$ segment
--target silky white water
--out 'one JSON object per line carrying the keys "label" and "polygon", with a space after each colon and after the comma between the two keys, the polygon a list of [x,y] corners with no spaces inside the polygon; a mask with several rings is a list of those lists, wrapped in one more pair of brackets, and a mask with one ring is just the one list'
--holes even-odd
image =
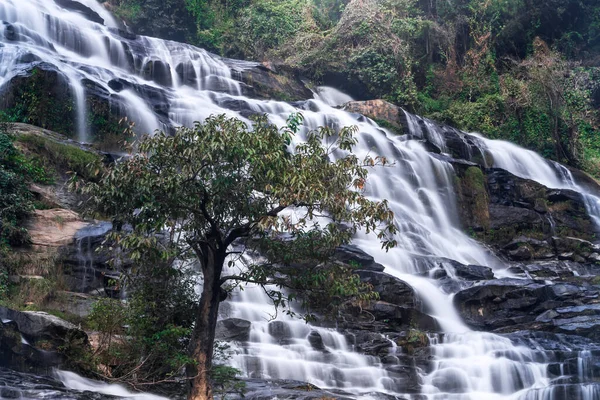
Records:
{"label": "silky white water", "polygon": [[[330,88],[319,88],[314,99],[298,104],[253,99],[243,96],[243,85],[235,79],[241,69],[254,67],[254,63],[226,61],[193,46],[141,36],[134,39],[122,37],[116,29],[117,23],[92,0],[82,0],[105,18],[105,25],[90,22],[80,14],[65,10],[48,0],[1,0],[0,5],[0,42],[0,88],[41,61],[54,66],[62,75],[72,94],[78,139],[82,141],[91,141],[86,98],[90,82],[108,95],[111,105],[134,121],[140,133],[173,126],[189,125],[210,115],[223,113],[243,118],[247,111],[266,113],[274,124],[283,125],[290,113],[301,111],[305,119],[305,130],[324,125],[339,128],[356,124],[360,130],[357,155],[382,155],[395,163],[388,168],[377,169],[369,176],[368,195],[374,200],[388,200],[399,229],[397,247],[385,253],[375,238],[359,233],[354,242],[386,267],[386,272],[407,282],[413,287],[424,304],[424,311],[437,318],[443,334],[431,334],[433,361],[431,370],[420,373],[423,394],[429,399],[553,399],[554,388],[550,386],[545,363],[535,362],[531,350],[513,345],[508,339],[489,333],[471,331],[460,319],[452,304],[452,293],[443,293],[428,275],[437,257],[444,257],[466,264],[486,265],[493,268],[497,276],[505,274],[505,267],[483,247],[463,233],[459,227],[453,187],[454,172],[451,164],[432,156],[420,141],[394,135],[367,119],[346,113],[334,107],[351,100],[349,96]],[[346,337],[336,331],[315,327],[280,316],[276,322],[283,331],[276,334],[269,317],[273,312],[272,306],[260,291],[250,288],[236,295],[227,316],[242,318],[252,322],[250,340],[238,348],[232,362],[248,377],[301,380],[326,388],[335,388],[359,395],[380,392],[396,395],[404,393],[404,387],[380,363],[379,359],[355,353]],[[557,169],[513,145],[480,139],[494,156],[495,165],[537,180],[580,190],[576,183],[552,173]],[[63,373],[63,382],[74,389],[104,391],[109,389]],[[427,121],[431,141],[445,151],[443,136]],[[407,114],[411,134],[418,138],[424,135],[421,126]],[[321,337],[324,349],[316,350],[309,338]],[[300,133],[294,139],[296,143],[303,140]]]}
{"label": "silky white water", "polygon": [[84,378],[72,372],[59,370],[55,372],[56,377],[64,384],[66,388],[79,391],[88,391],[134,400],[168,400],[168,398],[151,394],[143,393],[135,393],[118,384],[109,384]]}

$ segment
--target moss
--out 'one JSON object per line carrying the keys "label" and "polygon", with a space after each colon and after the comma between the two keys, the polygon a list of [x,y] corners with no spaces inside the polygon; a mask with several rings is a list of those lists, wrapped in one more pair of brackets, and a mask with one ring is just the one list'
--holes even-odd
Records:
{"label": "moss", "polygon": [[40,156],[44,161],[46,168],[52,168],[58,174],[64,171],[72,171],[85,178],[91,177],[91,172],[89,166],[99,161],[100,157],[96,154],[82,149],[77,146],[63,143],[35,134],[26,134],[18,137],[18,142],[22,144],[30,151]]}
{"label": "moss", "polygon": [[429,338],[426,333],[420,330],[416,329],[412,329],[406,333],[406,336],[399,338],[396,342],[398,346],[399,346],[409,354],[413,355],[416,349],[426,347],[430,345]]}
{"label": "moss", "polygon": [[120,122],[120,117],[113,112],[108,101],[95,97],[88,97],[87,102],[88,106],[87,121],[92,137],[92,142],[97,143],[104,144],[109,146],[117,144],[125,139],[123,133],[124,127]]}
{"label": "moss", "polygon": [[379,126],[389,130],[390,131],[398,135],[400,135],[404,134],[404,133],[401,128],[397,126],[386,120],[371,117]]}
{"label": "moss", "polygon": [[74,119],[75,105],[69,94],[68,86],[57,72],[44,70],[35,67],[28,76],[20,78],[13,83],[11,92],[4,95],[8,100],[7,109],[2,111],[1,118],[11,122],[21,122],[28,123],[58,132],[71,137],[75,133]]}
{"label": "moss", "polygon": [[465,173],[461,180],[463,190],[463,194],[469,199],[469,205],[474,222],[478,225],[486,229],[490,226],[489,215],[489,209],[488,211],[489,198],[486,187],[485,177],[481,169],[477,167],[468,167]]}

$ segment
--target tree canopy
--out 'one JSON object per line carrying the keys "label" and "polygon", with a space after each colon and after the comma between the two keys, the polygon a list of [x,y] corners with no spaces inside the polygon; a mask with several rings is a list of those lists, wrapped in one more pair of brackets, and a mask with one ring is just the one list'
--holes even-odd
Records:
{"label": "tree canopy", "polygon": [[[339,305],[342,299],[368,300],[372,294],[349,270],[328,261],[338,246],[349,242],[358,229],[374,232],[387,249],[395,245],[393,215],[385,202],[373,202],[366,198],[364,192],[369,167],[386,165],[387,160],[380,158],[359,159],[352,151],[357,142],[355,127],[345,127],[338,132],[326,127],[306,133],[305,141],[293,140],[300,127],[302,117],[298,114],[290,117],[287,126],[281,129],[269,123],[265,115],[256,117],[251,128],[241,120],[222,115],[211,117],[191,128],[182,127],[172,136],[159,132],[140,141],[134,155],[100,172],[100,179],[84,186],[91,206],[98,212],[112,219],[118,231],[113,236],[114,244],[124,248],[133,260],[158,252],[165,258],[191,259],[198,263],[202,272],[203,286],[190,346],[190,354],[195,363],[187,367],[192,385],[189,399],[204,399],[213,396],[209,377],[219,302],[227,298],[227,291],[240,284],[249,282],[265,286],[276,306],[287,306],[290,299],[298,299],[307,307],[326,296]],[[241,269],[229,269],[240,252],[253,250],[261,255]]]}

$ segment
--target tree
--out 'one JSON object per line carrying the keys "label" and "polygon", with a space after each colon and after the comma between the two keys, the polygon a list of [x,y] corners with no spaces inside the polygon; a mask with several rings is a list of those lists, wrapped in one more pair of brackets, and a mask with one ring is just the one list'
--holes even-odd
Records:
{"label": "tree", "polygon": [[[368,167],[387,164],[385,159],[368,157],[361,161],[353,153],[355,128],[344,128],[339,133],[325,127],[308,133],[305,142],[296,145],[292,154],[289,150],[302,118],[300,114],[291,116],[286,127],[279,129],[268,122],[265,116],[257,117],[251,130],[243,121],[222,115],[208,118],[204,124],[197,123],[193,128],[180,127],[172,137],[159,132],[138,142],[137,153],[101,172],[100,183],[89,183],[84,188],[93,207],[102,214],[110,216],[117,227],[130,224],[131,228],[120,232],[113,238],[135,260],[148,251],[163,251],[165,259],[191,257],[199,263],[203,278],[203,287],[197,310],[189,353],[196,362],[187,369],[191,385],[188,399],[212,399],[210,375],[219,303],[227,298],[227,290],[246,282],[263,285],[277,306],[287,306],[292,299],[300,299],[309,306],[312,297],[300,295],[312,290],[335,297],[365,297],[365,288],[353,275],[324,263],[336,247],[350,241],[357,228],[376,233],[386,248],[395,245],[393,215],[385,202],[371,202],[363,193]],[[224,273],[227,264],[232,265],[231,257],[239,256],[239,248],[259,250],[262,257],[242,271]],[[288,296],[278,289],[290,287]],[[286,210],[294,211],[294,216],[281,214]],[[330,161],[335,152],[338,160]]]}

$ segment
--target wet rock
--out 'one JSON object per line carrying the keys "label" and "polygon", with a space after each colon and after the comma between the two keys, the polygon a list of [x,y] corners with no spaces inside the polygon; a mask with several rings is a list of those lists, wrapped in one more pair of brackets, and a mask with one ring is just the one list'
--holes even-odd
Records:
{"label": "wet rock", "polygon": [[365,309],[373,315],[376,321],[382,321],[388,326],[390,330],[402,330],[402,328],[412,327],[427,331],[439,331],[439,326],[436,319],[416,309],[402,307],[381,301],[377,301]]}
{"label": "wet rock", "polygon": [[555,384],[543,389],[533,389],[526,395],[531,398],[536,398],[540,399],[551,398],[555,400],[591,399],[600,398],[600,384],[594,383],[586,385],[576,384]]}
{"label": "wet rock", "polygon": [[30,372],[45,373],[54,367],[77,366],[78,360],[72,356],[89,350],[89,343],[86,333],[79,329],[74,325],[59,318],[42,312],[19,312],[0,306],[0,366],[8,367],[16,370]]}
{"label": "wet rock", "polygon": [[82,15],[89,20],[100,24],[104,24],[104,19],[97,13],[88,7],[81,3],[76,1],[70,0],[55,0],[56,4],[65,9],[73,11]]}
{"label": "wet rock", "polygon": [[345,104],[342,109],[348,112],[361,114],[377,121],[386,121],[392,127],[399,132],[402,130],[403,126],[400,119],[405,117],[402,109],[384,100],[378,99],[377,100],[353,101]]}
{"label": "wet rock", "polygon": [[0,307],[0,319],[14,321],[17,325],[20,333],[26,338],[34,344],[41,341],[47,342],[57,348],[66,344],[70,341],[76,340],[87,344],[87,334],[74,325],[62,319],[44,312],[25,311],[21,312],[4,307]]}
{"label": "wet rock", "polygon": [[[42,399],[59,400],[112,400],[123,399],[120,397],[87,391],[80,391],[70,390],[65,387],[63,383],[50,376],[42,376],[19,372],[5,368],[0,368],[0,398]],[[16,392],[17,397],[9,397],[15,395]]]}
{"label": "wet rock", "polygon": [[[102,289],[115,285],[109,284],[106,277],[113,277],[120,280],[119,275],[108,262],[115,256],[113,252],[101,248],[106,236],[112,229],[112,224],[107,222],[99,222],[94,224],[87,224],[75,233],[69,245],[62,247],[60,253],[64,268],[65,279],[70,291],[84,293],[88,293],[98,289]],[[122,267],[130,264],[131,260],[124,256],[116,259],[117,267],[120,262]]]}
{"label": "wet rock", "polygon": [[513,260],[520,261],[524,261],[531,260],[533,256],[531,249],[527,246],[521,246],[514,250],[509,251],[508,253],[509,257]]}
{"label": "wet rock", "polygon": [[246,61],[229,59],[222,59],[223,62],[232,69],[233,78],[242,82],[242,94],[246,96],[256,98],[273,99],[287,101],[293,101],[309,99],[313,97],[313,93],[303,82],[299,72],[286,66],[282,65],[275,66]]}
{"label": "wet rock", "polygon": [[389,351],[393,345],[391,341],[380,334],[376,332],[360,331],[351,331],[352,340],[357,351],[363,354],[381,357],[388,355]]}
{"label": "wet rock", "polygon": [[291,328],[286,322],[280,321],[274,321],[270,322],[268,326],[269,334],[275,338],[280,340],[285,339],[290,339],[293,335]]}
{"label": "wet rock", "polygon": [[482,329],[505,331],[524,329],[533,329],[576,334],[595,338],[595,329],[600,321],[597,311],[598,291],[589,287],[566,283],[559,283],[548,285],[535,281],[511,279],[506,278],[482,283],[457,293],[454,298],[454,302],[465,321],[472,326]]}
{"label": "wet rock", "polygon": [[10,23],[3,21],[4,29],[4,37],[8,40],[14,41],[17,40],[17,33],[15,29],[14,25],[10,24]]}
{"label": "wet rock", "polygon": [[334,257],[337,260],[346,264],[354,265],[358,267],[362,270],[368,270],[380,272],[384,271],[384,266],[378,263],[376,263],[373,257],[363,251],[355,245],[342,245],[336,249]]}
{"label": "wet rock", "polygon": [[251,322],[246,320],[235,318],[228,318],[230,319],[221,320],[217,322],[217,326],[215,336],[218,340],[231,341],[239,341],[241,342],[248,341],[251,327]]}
{"label": "wet rock", "polygon": [[386,273],[369,270],[358,270],[356,272],[363,282],[371,284],[373,286],[373,290],[379,293],[380,300],[399,306],[414,308],[418,308],[421,306],[421,302],[418,298],[414,290],[405,282]]}
{"label": "wet rock", "polygon": [[317,331],[313,330],[312,329],[307,339],[314,350],[321,351],[325,351],[326,349],[324,345],[323,340],[321,336]]}
{"label": "wet rock", "polygon": [[146,79],[154,81],[159,84],[165,86],[170,87],[172,84],[171,69],[170,65],[160,60],[150,60],[143,66],[142,71],[142,76]]}
{"label": "wet rock", "polygon": [[494,275],[492,269],[488,267],[484,266],[474,265],[465,265],[459,264],[454,266],[455,270],[456,276],[467,280],[471,280],[476,281],[493,279]]}
{"label": "wet rock", "polygon": [[333,399],[350,400],[355,397],[340,390],[327,391],[305,382],[288,380],[273,380],[251,379],[244,379],[246,388],[243,396],[228,395],[228,398],[252,400],[270,400],[275,399],[302,400]]}

